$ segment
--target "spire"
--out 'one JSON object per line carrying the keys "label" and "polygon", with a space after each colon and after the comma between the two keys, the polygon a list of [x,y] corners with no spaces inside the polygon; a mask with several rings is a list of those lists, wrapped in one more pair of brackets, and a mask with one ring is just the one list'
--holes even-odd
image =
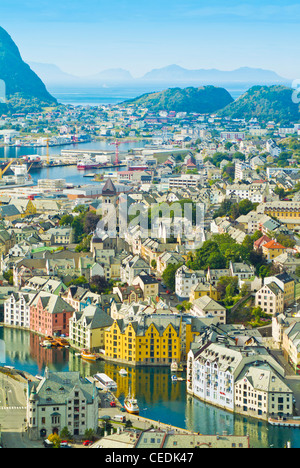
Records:
{"label": "spire", "polygon": [[108,178],[102,190],[102,195],[107,196],[115,196],[117,193],[116,187],[115,186],[110,178]]}

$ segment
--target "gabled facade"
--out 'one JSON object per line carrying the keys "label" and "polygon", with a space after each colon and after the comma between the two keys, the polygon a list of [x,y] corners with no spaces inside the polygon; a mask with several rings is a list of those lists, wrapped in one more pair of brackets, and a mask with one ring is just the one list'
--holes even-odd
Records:
{"label": "gabled facade", "polygon": [[33,382],[28,382],[27,401],[27,409],[26,416],[28,428],[28,435],[30,440],[46,439],[51,434],[60,434],[63,428],[66,427],[72,436],[84,436],[86,430],[93,429],[96,433],[98,426],[98,411],[99,403],[97,391],[94,383],[91,383],[81,377],[79,372],[60,372],[50,373],[46,367],[44,377],[39,383]]}

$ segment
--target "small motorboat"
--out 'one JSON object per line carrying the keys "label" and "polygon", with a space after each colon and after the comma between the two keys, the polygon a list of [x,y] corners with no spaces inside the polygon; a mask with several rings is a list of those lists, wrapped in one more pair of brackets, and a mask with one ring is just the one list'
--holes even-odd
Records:
{"label": "small motorboat", "polygon": [[172,372],[176,372],[178,369],[178,365],[176,361],[173,361],[171,364],[171,370]]}
{"label": "small motorboat", "polygon": [[124,402],[124,407],[127,412],[131,414],[135,414],[138,415],[140,410],[139,411],[139,407],[137,401],[134,396],[131,396],[130,393],[129,394],[127,397]]}
{"label": "small motorboat", "polygon": [[89,352],[90,351],[84,350],[81,353],[81,358],[85,360],[94,361],[95,361],[100,358],[99,357],[97,354]]}
{"label": "small motorboat", "polygon": [[127,371],[125,369],[121,369],[119,372],[120,375],[125,375],[123,376],[127,375]]}

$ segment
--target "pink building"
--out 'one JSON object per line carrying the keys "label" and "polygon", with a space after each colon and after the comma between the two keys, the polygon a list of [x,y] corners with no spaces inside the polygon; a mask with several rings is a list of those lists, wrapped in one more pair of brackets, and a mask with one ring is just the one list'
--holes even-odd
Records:
{"label": "pink building", "polygon": [[56,334],[61,335],[59,334],[69,335],[69,321],[75,309],[60,297],[56,295],[42,291],[36,295],[30,305],[30,329],[40,334],[47,336],[53,336]]}

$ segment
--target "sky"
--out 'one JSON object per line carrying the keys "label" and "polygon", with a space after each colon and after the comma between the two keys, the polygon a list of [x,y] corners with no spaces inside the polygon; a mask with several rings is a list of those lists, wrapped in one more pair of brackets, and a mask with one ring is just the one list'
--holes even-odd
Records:
{"label": "sky", "polygon": [[135,78],[140,77],[152,69],[176,64],[188,69],[211,68],[230,70],[245,66],[273,70],[282,76],[293,80],[300,79],[299,45],[300,41],[300,2],[293,0],[251,0],[238,2],[234,0],[68,0],[0,0],[0,24],[12,37],[18,46],[24,61],[54,64],[58,66],[65,72],[79,76],[88,76],[109,68],[123,68],[130,71]]}

